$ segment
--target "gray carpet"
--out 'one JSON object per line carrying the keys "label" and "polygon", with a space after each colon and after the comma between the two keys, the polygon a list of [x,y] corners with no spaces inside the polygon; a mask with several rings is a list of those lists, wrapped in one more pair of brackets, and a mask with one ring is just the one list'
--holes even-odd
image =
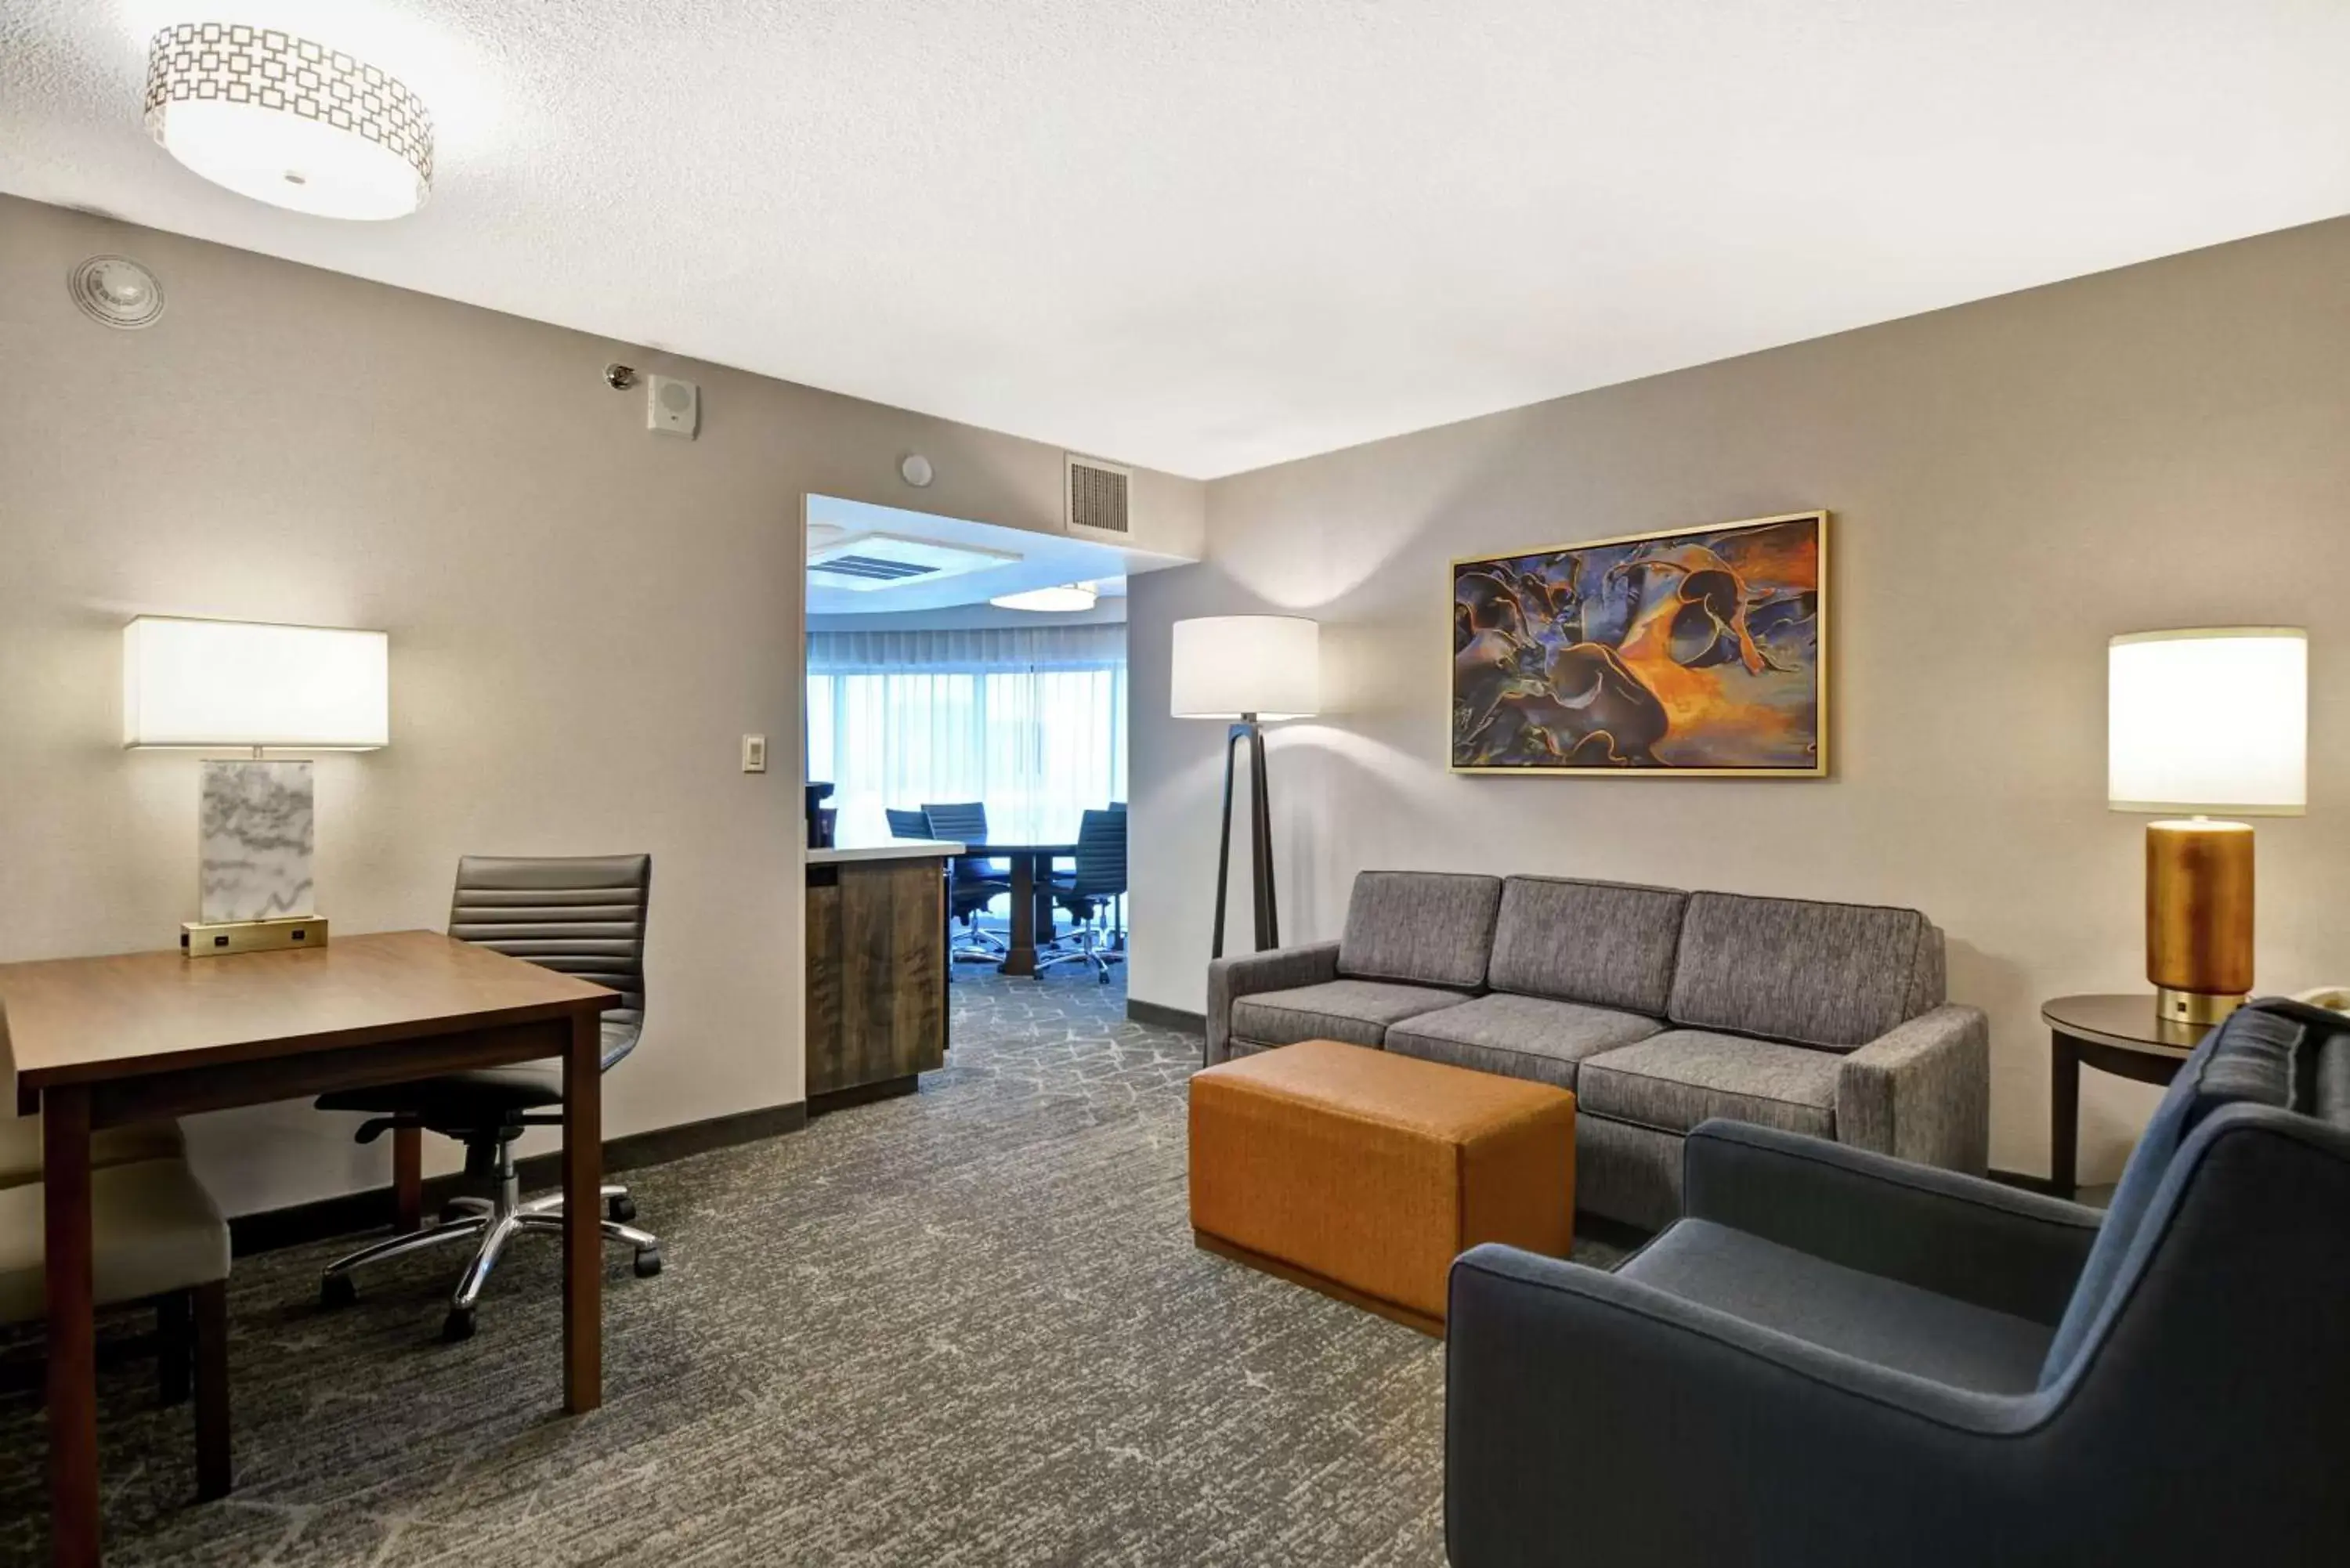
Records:
{"label": "gray carpet", "polygon": [[[124,1358],[100,1374],[108,1562],[117,1564],[1440,1564],[1441,1349],[1415,1333],[1193,1249],[1185,1210],[1183,1082],[1196,1064],[1197,1037],[1125,1022],[1122,989],[1064,970],[1039,982],[967,975],[958,988],[951,1063],[915,1096],[837,1113],[795,1134],[630,1174],[644,1224],[663,1237],[667,1272],[639,1282],[621,1251],[608,1257],[605,1408],[577,1422],[559,1417],[557,1246],[525,1242],[494,1276],[471,1343],[437,1342],[453,1259],[405,1259],[364,1279],[358,1305],[328,1312],[315,1304],[315,1271],[348,1242],[240,1260],[231,1288],[238,1488],[228,1501],[195,1507],[188,1412],[154,1407],[151,1362]],[[17,1338],[0,1351],[18,1386],[0,1397],[0,1562],[45,1561],[44,1448],[36,1397],[37,1345]],[[658,1038],[621,1072],[659,1072]]]}

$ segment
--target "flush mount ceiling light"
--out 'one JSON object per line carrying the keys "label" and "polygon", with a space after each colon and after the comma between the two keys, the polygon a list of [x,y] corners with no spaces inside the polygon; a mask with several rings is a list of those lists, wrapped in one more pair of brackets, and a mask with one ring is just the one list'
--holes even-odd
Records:
{"label": "flush mount ceiling light", "polygon": [[995,607],[1029,612],[1072,612],[1092,610],[1097,603],[1097,588],[1093,582],[1044,587],[992,597],[989,602]]}
{"label": "flush mount ceiling light", "polygon": [[188,23],[162,28],[151,43],[145,100],[145,123],[155,140],[196,174],[241,194],[293,211],[341,219],[378,220],[400,217],[419,209],[429,193],[432,167],[432,124],[421,101],[397,78],[345,53],[278,30],[222,23]]}

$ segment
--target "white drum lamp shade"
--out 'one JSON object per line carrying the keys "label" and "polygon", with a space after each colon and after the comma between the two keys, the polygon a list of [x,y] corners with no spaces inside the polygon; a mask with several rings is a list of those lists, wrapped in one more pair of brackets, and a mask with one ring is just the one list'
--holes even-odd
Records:
{"label": "white drum lamp shade", "polygon": [[2109,646],[2109,803],[2116,811],[2212,813],[2234,815],[2297,815],[2306,808],[2307,633],[2290,628],[2216,628],[2137,633],[2113,638]]}
{"label": "white drum lamp shade", "polygon": [[388,744],[388,636],[380,631],[144,617],[123,628],[123,717],[125,747],[252,747],[360,751]]}
{"label": "white drum lamp shade", "polygon": [[1180,718],[1283,720],[1314,716],[1320,708],[1319,624],[1305,618],[1258,615],[1199,618],[1178,621],[1172,626],[1170,715]]}
{"label": "white drum lamp shade", "polygon": [[414,213],[429,196],[433,167],[433,132],[425,105],[402,82],[375,66],[307,38],[248,25],[206,22],[165,26],[152,39],[144,101],[146,124],[152,138],[181,163],[203,178],[252,199],[313,215],[347,220],[386,220]]}

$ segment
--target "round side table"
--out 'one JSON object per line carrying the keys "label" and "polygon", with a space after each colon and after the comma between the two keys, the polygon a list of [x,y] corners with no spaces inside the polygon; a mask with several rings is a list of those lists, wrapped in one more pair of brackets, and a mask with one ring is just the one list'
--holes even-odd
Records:
{"label": "round side table", "polygon": [[2158,1017],[2153,993],[2102,993],[2062,997],[2044,1003],[2041,1013],[2052,1035],[2051,1184],[2057,1195],[2069,1199],[2076,1196],[2080,1068],[2085,1064],[2103,1072],[2157,1085],[2168,1085],[2187,1057],[2212,1026],[2174,1023]]}

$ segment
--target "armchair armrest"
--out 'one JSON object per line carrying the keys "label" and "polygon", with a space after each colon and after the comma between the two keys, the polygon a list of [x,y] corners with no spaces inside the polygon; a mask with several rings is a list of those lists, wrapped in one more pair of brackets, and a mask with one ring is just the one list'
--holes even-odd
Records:
{"label": "armchair armrest", "polygon": [[1845,1057],[1838,1076],[1835,1126],[1840,1141],[1912,1160],[1979,1175],[1987,1168],[1989,1125],[1989,1051],[1987,1017],[1979,1008],[1947,1002],[1906,1022]]}
{"label": "armchair armrest", "polygon": [[2060,1322],[2103,1221],[2099,1211],[2081,1205],[1819,1138],[1727,1120],[1710,1120],[1691,1131],[1684,1145],[1684,1214],[1722,1224],[1841,1264],[2046,1324]]}
{"label": "armchair armrest", "polygon": [[1205,1023],[1207,1064],[1212,1064],[1228,1059],[1232,1004],[1239,999],[1251,994],[1321,983],[1336,979],[1339,945],[1336,940],[1216,959],[1210,964]]}
{"label": "armchair armrest", "polygon": [[2033,1539],[2047,1505],[2026,1502],[2038,1457],[2014,1439],[2046,1414],[2046,1395],[1990,1396],[1950,1388],[1830,1351],[1617,1275],[1488,1244],[1457,1259],[1451,1276],[1447,1354],[1445,1530],[1451,1568],[1521,1568],[1534,1564],[1801,1563],[1837,1568],[1899,1563],[1917,1568],[2047,1560]]}

